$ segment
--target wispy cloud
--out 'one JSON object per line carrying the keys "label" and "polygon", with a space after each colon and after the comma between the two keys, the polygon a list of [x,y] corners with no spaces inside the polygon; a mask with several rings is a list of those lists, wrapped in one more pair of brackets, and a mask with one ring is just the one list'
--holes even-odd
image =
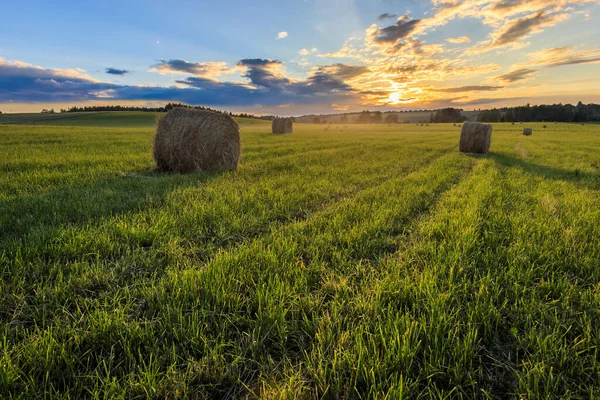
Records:
{"label": "wispy cloud", "polygon": [[377,18],[378,21],[383,21],[389,19],[394,19],[398,17],[398,16],[394,14],[384,13],[380,15]]}
{"label": "wispy cloud", "polygon": [[113,75],[117,75],[122,76],[130,73],[130,71],[128,70],[122,69],[118,69],[110,67],[105,69],[105,73]]}
{"label": "wispy cloud", "polygon": [[372,42],[382,45],[395,45],[399,41],[408,37],[416,28],[421,21],[418,19],[412,19],[410,16],[406,15],[398,19],[395,24],[382,28],[376,27],[372,30],[370,38]]}
{"label": "wispy cloud", "polygon": [[288,33],[289,32],[284,31],[277,33],[276,39],[279,40],[287,38],[289,36]]}
{"label": "wispy cloud", "polygon": [[430,90],[437,92],[454,93],[468,92],[491,91],[496,91],[503,88],[503,86],[479,86],[476,85],[472,86],[453,87],[449,88],[434,88]]}
{"label": "wispy cloud", "polygon": [[521,68],[509,72],[509,73],[496,77],[495,79],[502,82],[507,83],[512,83],[520,81],[527,79],[532,75],[539,71],[536,69]]}
{"label": "wispy cloud", "polygon": [[308,49],[304,48],[300,50],[299,49],[298,54],[305,56],[309,55],[318,51],[318,49],[316,48]]}
{"label": "wispy cloud", "polygon": [[189,74],[197,76],[210,77],[217,77],[226,74],[235,72],[236,68],[231,68],[224,62],[190,62],[180,59],[172,59],[170,60],[160,60],[160,62],[151,66],[149,71],[161,74]]}
{"label": "wispy cloud", "polygon": [[469,37],[465,36],[460,36],[462,37],[452,38],[447,38],[446,41],[453,44],[457,44],[470,43],[471,41],[471,39]]}
{"label": "wispy cloud", "polygon": [[530,58],[526,64],[531,65],[547,67],[555,67],[569,65],[592,63],[596,63],[600,62],[600,48],[577,51],[571,46],[564,46],[562,47],[545,49],[527,54]]}

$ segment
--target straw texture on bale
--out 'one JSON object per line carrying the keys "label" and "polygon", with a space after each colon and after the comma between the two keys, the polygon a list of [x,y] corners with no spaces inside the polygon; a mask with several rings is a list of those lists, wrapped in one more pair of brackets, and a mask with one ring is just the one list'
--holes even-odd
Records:
{"label": "straw texture on bale", "polygon": [[524,128],[523,131],[523,135],[527,136],[531,136],[532,134],[532,128]]}
{"label": "straw texture on bale", "polygon": [[273,120],[272,127],[272,132],[275,133],[282,134],[289,133],[293,133],[293,123],[291,118],[276,118]]}
{"label": "straw texture on bale", "polygon": [[157,169],[165,171],[184,172],[210,171],[235,169],[239,163],[241,150],[239,125],[228,115],[209,111],[184,108],[175,108],[157,121],[157,128],[154,140],[154,158]]}
{"label": "straw texture on bale", "polygon": [[464,122],[461,132],[459,147],[460,152],[467,153],[488,153],[491,143],[492,125],[488,124],[483,124],[475,122]]}

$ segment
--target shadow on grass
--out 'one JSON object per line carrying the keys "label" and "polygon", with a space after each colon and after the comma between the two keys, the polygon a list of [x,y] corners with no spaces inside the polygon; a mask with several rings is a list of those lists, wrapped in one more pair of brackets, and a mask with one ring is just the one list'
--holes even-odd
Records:
{"label": "shadow on grass", "polygon": [[168,195],[174,190],[202,185],[230,172],[227,171],[185,174],[181,174],[144,170],[125,175],[98,181],[92,184],[53,190],[42,194],[18,197],[0,201],[0,252],[10,242],[21,240],[30,233],[39,233],[44,236],[49,235],[66,226],[87,224],[91,221],[114,215],[140,210],[150,205],[156,206],[164,202]]}
{"label": "shadow on grass", "polygon": [[526,173],[538,176],[545,179],[568,182],[584,189],[595,190],[600,190],[600,174],[582,171],[576,168],[572,169],[558,168],[539,164],[506,154],[500,153],[489,153],[484,155],[476,154],[469,154],[472,158],[493,160],[496,164],[502,167],[514,168],[518,168]]}

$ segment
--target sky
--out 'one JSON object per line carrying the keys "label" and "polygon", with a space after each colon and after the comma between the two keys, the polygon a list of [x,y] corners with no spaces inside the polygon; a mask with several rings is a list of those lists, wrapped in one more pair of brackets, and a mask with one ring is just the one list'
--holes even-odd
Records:
{"label": "sky", "polygon": [[530,104],[600,102],[600,0],[259,0],[185,1],[123,0],[37,1],[23,0],[2,4],[0,22],[0,112],[36,112],[42,109],[101,104],[155,106],[174,101],[232,111],[280,115],[323,114],[369,110],[405,110],[456,107],[466,110]]}

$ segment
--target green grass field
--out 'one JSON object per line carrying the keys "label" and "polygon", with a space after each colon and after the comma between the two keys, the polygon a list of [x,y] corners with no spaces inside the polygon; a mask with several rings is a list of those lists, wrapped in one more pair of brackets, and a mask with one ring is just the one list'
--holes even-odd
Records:
{"label": "green grass field", "polygon": [[186,175],[153,173],[151,156],[152,126],[152,116],[93,114],[67,120],[89,126],[0,126],[0,310],[2,333],[0,360],[0,398],[332,398],[545,398],[600,398],[600,126],[533,124],[534,136],[522,137],[520,125],[495,124],[490,155],[480,156],[458,154],[459,128],[450,125],[353,125],[343,131],[298,123],[293,135],[272,135],[265,121],[242,122],[243,157],[238,171]]}

